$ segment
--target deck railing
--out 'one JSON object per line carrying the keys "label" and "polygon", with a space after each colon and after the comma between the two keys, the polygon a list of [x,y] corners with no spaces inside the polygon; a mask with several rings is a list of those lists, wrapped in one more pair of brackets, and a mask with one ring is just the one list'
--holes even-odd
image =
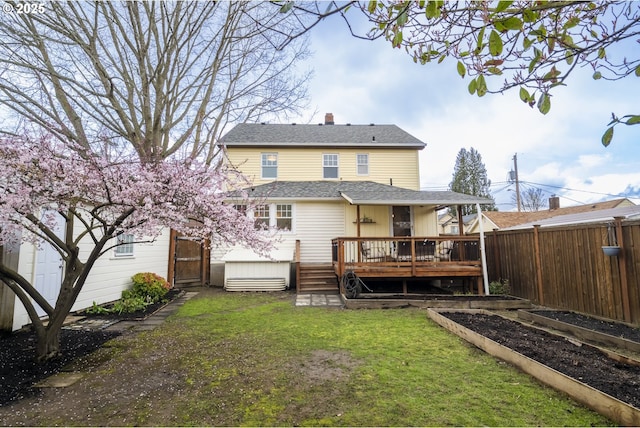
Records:
{"label": "deck railing", "polygon": [[480,241],[478,237],[458,236],[440,236],[436,237],[384,237],[380,238],[366,237],[341,237],[332,240],[333,256],[333,262],[336,274],[341,275],[348,269],[355,270],[362,274],[368,274],[375,276],[477,276],[481,269]]}

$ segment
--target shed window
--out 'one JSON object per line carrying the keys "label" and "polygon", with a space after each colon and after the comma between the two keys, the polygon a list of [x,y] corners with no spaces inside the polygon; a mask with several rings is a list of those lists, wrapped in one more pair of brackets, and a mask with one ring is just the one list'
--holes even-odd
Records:
{"label": "shed window", "polygon": [[339,157],[338,154],[323,154],[323,178],[328,179],[337,179],[339,175],[338,174]]}
{"label": "shed window", "polygon": [[114,256],[119,257],[134,256],[134,236],[131,234],[126,234],[124,233],[117,236],[116,238],[118,246],[115,247],[114,252]]}

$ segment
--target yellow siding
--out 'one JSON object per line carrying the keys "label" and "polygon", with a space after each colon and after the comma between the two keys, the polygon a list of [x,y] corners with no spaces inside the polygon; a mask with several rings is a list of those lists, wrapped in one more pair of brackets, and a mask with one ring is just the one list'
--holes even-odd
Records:
{"label": "yellow siding", "polygon": [[[322,164],[323,154],[339,154],[339,178],[346,181],[368,180],[388,185],[392,179],[394,186],[419,190],[419,173],[418,150],[369,149],[365,150],[355,149],[290,148],[265,149],[251,148],[228,148],[227,153],[228,158],[232,165],[237,167],[257,185],[263,184],[273,180],[265,180],[261,178],[261,153],[272,152],[278,153],[278,181],[308,181],[323,180],[323,171]],[[369,175],[357,175],[356,154],[369,154]]]}
{"label": "yellow siding", "polygon": [[437,212],[433,206],[427,206],[423,207],[417,206],[414,209],[414,234],[417,236],[438,236],[437,217]]}
{"label": "yellow siding", "polygon": [[[391,222],[390,214],[392,209],[388,206],[360,206],[360,219],[367,218],[372,220],[372,223],[361,223],[360,228],[360,236],[365,237],[386,237],[392,235]],[[413,231],[414,236],[437,236],[437,214],[433,206],[413,206],[413,220],[414,224]],[[356,211],[356,206],[347,206],[347,211],[346,226],[347,236],[357,236]]]}
{"label": "yellow siding", "polygon": [[[390,218],[390,210],[389,206],[360,206],[360,219],[370,219],[372,223],[363,222],[360,226],[360,236],[365,237],[383,237],[391,235]],[[357,236],[357,231],[356,216],[357,211],[356,207],[347,205],[347,216],[346,223],[347,236]]]}

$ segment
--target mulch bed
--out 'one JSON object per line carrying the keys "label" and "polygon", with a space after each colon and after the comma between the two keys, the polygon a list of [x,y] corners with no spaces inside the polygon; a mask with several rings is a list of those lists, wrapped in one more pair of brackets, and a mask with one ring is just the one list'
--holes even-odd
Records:
{"label": "mulch bed", "polygon": [[[31,396],[38,393],[39,389],[32,386],[46,378],[63,370],[65,366],[97,350],[107,341],[121,335],[121,332],[89,329],[80,329],[69,327],[63,327],[60,338],[62,357],[43,363],[35,362],[36,337],[34,332],[27,329],[0,336],[0,407],[13,400]],[[122,320],[142,320],[167,304],[166,302],[147,306],[144,311],[140,311],[128,314],[109,314],[93,315],[79,312],[75,314],[93,319],[104,319],[116,322]],[[168,302],[181,295],[181,290],[171,289],[167,295]]]}
{"label": "mulch bed", "polygon": [[28,331],[22,331],[4,336],[0,338],[0,398],[0,407],[11,401],[36,394],[39,390],[33,387],[34,384],[60,371],[68,364],[99,349],[105,342],[120,335],[120,332],[110,331],[75,330],[64,328],[61,332],[61,343],[62,357],[43,363],[36,363],[35,358],[36,337],[34,332]]}
{"label": "mulch bed", "polygon": [[640,409],[640,367],[619,362],[608,357],[598,349],[588,345],[577,345],[562,337],[496,315],[456,312],[441,312],[444,316],[465,327],[513,350],[635,407]]}
{"label": "mulch bed", "polygon": [[[178,289],[171,289],[165,296],[165,302],[160,302],[146,306],[144,310],[128,313],[124,313],[120,314],[116,313],[102,314],[94,314],[83,311],[76,312],[78,315],[94,319],[119,320],[142,320],[144,319],[166,305],[169,302],[180,296],[182,294],[182,290]],[[107,308],[111,305],[101,305]]]}

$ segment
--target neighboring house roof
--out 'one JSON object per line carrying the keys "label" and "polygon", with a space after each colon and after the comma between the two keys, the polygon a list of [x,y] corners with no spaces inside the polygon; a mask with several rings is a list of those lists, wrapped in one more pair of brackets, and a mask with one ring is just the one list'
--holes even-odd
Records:
{"label": "neighboring house roof", "polygon": [[566,225],[597,222],[606,222],[613,221],[615,217],[621,217],[625,219],[640,219],[640,206],[624,206],[593,211],[580,212],[557,216],[547,218],[528,223],[522,224],[508,228],[508,230],[531,228],[536,224],[542,227]]}
{"label": "neighboring house roof", "polygon": [[636,206],[628,199],[623,198],[588,204],[559,208],[551,210],[544,210],[533,212],[511,212],[489,211],[483,212],[483,216],[496,226],[494,227],[500,229],[512,228],[515,226],[535,222],[537,225],[541,220],[554,217],[581,213],[585,213],[627,206]]}
{"label": "neighboring house roof", "polygon": [[252,187],[249,193],[249,197],[262,198],[300,200],[344,200],[357,205],[451,205],[485,203],[491,202],[488,199],[449,191],[419,191],[368,181],[275,181],[270,183]]}
{"label": "neighboring house roof", "polygon": [[[456,225],[458,222],[458,218],[448,213],[438,216],[438,223],[443,226],[455,223]],[[462,221],[463,219],[463,224],[467,225],[475,220],[477,216],[474,212],[473,214],[468,214],[463,216]]]}
{"label": "neighboring house roof", "polygon": [[337,147],[344,148],[353,147],[382,148],[401,148],[422,150],[427,144],[394,125],[333,125],[269,124],[238,124],[221,139],[222,144],[227,147]]}

